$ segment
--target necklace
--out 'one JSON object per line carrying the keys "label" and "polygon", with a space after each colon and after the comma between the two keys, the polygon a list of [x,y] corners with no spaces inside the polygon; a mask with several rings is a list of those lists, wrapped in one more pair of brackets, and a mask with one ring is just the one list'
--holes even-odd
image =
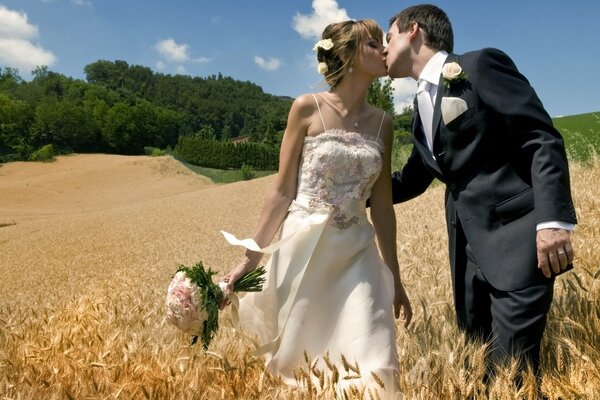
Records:
{"label": "necklace", "polygon": [[[342,112],[343,107],[340,107],[335,104],[338,102],[342,104],[344,103],[339,96],[340,95],[336,96],[333,92],[329,92],[335,96],[333,97],[338,97],[339,100],[336,102],[337,101],[331,102],[334,104],[330,104],[330,105],[343,121],[344,117],[341,116],[345,113]],[[353,127],[355,128],[353,129],[358,129],[360,125],[359,121],[355,121],[351,123]],[[346,111],[346,115],[350,112]]]}

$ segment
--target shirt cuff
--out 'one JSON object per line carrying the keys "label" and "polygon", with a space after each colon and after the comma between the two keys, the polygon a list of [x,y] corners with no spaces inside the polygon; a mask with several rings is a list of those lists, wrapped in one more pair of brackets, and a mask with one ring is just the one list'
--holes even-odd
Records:
{"label": "shirt cuff", "polygon": [[555,228],[562,229],[570,231],[573,231],[575,227],[575,224],[559,221],[547,221],[549,222],[544,222],[536,224],[536,231],[538,231],[544,229],[550,229]]}

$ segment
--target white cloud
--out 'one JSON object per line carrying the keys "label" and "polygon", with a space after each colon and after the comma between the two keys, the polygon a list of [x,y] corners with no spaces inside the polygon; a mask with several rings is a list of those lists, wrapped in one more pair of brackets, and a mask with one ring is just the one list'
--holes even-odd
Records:
{"label": "white cloud", "polygon": [[30,24],[27,16],[24,12],[14,11],[0,5],[0,64],[16,68],[22,70],[29,71],[38,66],[50,66],[54,64],[56,60],[55,55],[51,52],[32,42],[33,39],[38,37],[38,30],[37,26]]}
{"label": "white cloud", "polygon": [[[170,38],[157,42],[154,47],[163,59],[156,62],[156,67],[159,71],[163,71],[167,70],[169,66],[175,68],[176,73],[181,74],[186,74],[186,68],[184,64],[191,63],[205,64],[213,61],[212,58],[205,57],[191,58],[189,52],[190,48],[188,44],[179,44]],[[178,64],[175,66],[172,64]]]}
{"label": "white cloud", "polygon": [[192,60],[197,63],[204,64],[214,61],[213,60],[212,58],[205,57],[202,57]]}
{"label": "white cloud", "polygon": [[393,97],[394,103],[394,108],[397,113],[401,113],[406,106],[413,106],[414,97],[416,92],[417,87],[414,79],[410,78],[399,78],[393,80],[392,84],[392,88],[394,89]]}
{"label": "white cloud", "polygon": [[298,13],[294,16],[292,26],[303,38],[310,39],[319,39],[324,29],[328,24],[342,21],[350,19],[345,9],[339,7],[336,0],[313,0],[312,6],[313,10],[313,13],[309,15],[305,15]]}
{"label": "white cloud", "polygon": [[276,58],[263,59],[265,58],[259,56],[255,56],[254,59],[255,63],[262,69],[269,71],[273,71],[278,69],[281,65],[281,60],[280,60]]}
{"label": "white cloud", "polygon": [[169,38],[156,43],[155,48],[163,57],[169,61],[176,62],[184,62],[189,60],[188,50],[189,46],[186,44],[177,44],[174,40]]}
{"label": "white cloud", "polygon": [[42,48],[26,40],[20,39],[6,39],[0,38],[0,64],[2,64],[24,70],[28,72],[38,66],[50,66],[54,64],[56,60],[56,58],[53,53]]}
{"label": "white cloud", "polygon": [[38,29],[35,25],[31,25],[28,21],[27,15],[23,12],[10,10],[1,5],[0,6],[0,38],[9,38],[30,39],[38,37]]}

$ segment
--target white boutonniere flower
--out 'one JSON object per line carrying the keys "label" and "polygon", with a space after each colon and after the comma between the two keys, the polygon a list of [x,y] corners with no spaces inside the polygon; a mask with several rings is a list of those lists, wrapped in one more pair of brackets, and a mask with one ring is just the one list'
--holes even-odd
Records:
{"label": "white boutonniere flower", "polygon": [[327,50],[333,49],[334,45],[333,41],[329,38],[325,39],[323,39],[318,41],[313,47],[313,51],[318,51],[319,47],[327,51]]}
{"label": "white boutonniere flower", "polygon": [[450,62],[452,63],[447,63],[443,65],[442,70],[443,83],[448,89],[454,83],[460,81],[467,80],[467,76],[464,72],[459,64],[455,62]]}

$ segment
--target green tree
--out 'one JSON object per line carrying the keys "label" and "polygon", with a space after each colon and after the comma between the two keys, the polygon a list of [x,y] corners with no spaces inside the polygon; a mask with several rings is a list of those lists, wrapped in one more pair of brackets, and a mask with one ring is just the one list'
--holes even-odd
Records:
{"label": "green tree", "polygon": [[231,127],[227,124],[225,124],[222,129],[221,132],[221,140],[226,141],[231,139]]}
{"label": "green tree", "polygon": [[56,101],[51,97],[40,103],[36,109],[34,121],[31,131],[32,143],[36,147],[48,144],[53,144],[59,151],[89,151],[94,147],[95,135],[93,130],[90,126],[88,116],[83,107],[72,102],[66,101]]}
{"label": "green tree", "polygon": [[384,110],[388,113],[393,117],[395,116],[393,97],[392,78],[386,78],[383,83],[380,79],[378,79],[372,82],[367,93],[367,101],[371,104]]}
{"label": "green tree", "polygon": [[35,76],[32,81],[32,85],[39,85],[42,89],[45,96],[61,99],[73,81],[74,80],[61,74],[49,71],[46,67],[38,67],[31,73]]}
{"label": "green tree", "polygon": [[394,118],[394,129],[403,131],[410,132],[412,128],[413,108],[410,106],[405,106],[400,114],[396,114]]}
{"label": "green tree", "polygon": [[19,85],[23,84],[23,79],[19,75],[17,69],[8,67],[2,68],[0,66],[0,91],[13,91]]}
{"label": "green tree", "polygon": [[216,139],[215,132],[214,128],[210,125],[204,125],[196,132],[196,136],[201,139],[206,140],[214,140]]}
{"label": "green tree", "polygon": [[31,150],[30,141],[28,133],[29,126],[32,118],[30,110],[26,102],[12,99],[6,94],[0,92],[0,162],[22,159],[26,158]]}
{"label": "green tree", "polygon": [[[145,146],[176,146],[179,136],[197,133],[205,139],[226,141],[247,134],[253,141],[268,145],[269,149],[278,146],[293,99],[264,93],[261,87],[250,82],[243,82],[218,74],[204,78],[181,75],[172,76],[156,73],[146,67],[128,64],[124,61],[100,60],[86,66],[85,71],[87,80],[74,79],[52,71],[46,66],[39,66],[32,71],[33,79],[28,82],[21,80],[16,69],[0,68],[0,93],[4,94],[0,136],[1,154],[15,154],[27,160],[32,150],[51,143],[58,153],[71,149],[75,151],[103,151],[128,154],[142,154]],[[215,153],[210,155],[212,162],[219,157],[219,152],[229,152],[228,160],[241,159],[251,152],[257,163],[266,163],[271,156],[264,152],[248,148],[227,150],[227,146],[217,147],[211,144]]]}

